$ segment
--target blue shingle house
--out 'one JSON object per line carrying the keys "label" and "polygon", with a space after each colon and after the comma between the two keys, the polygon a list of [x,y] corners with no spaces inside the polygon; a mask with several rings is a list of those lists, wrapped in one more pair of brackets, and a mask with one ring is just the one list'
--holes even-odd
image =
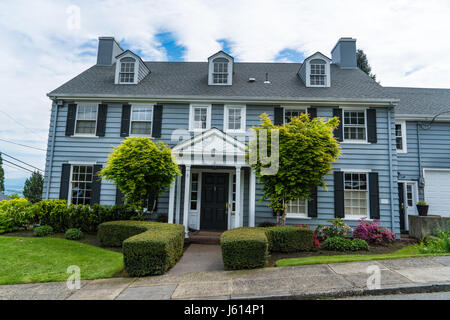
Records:
{"label": "blue shingle house", "polygon": [[122,195],[112,182],[98,180],[95,175],[105,163],[113,148],[128,136],[146,136],[168,144],[176,156],[183,175],[157,200],[157,214],[168,214],[169,222],[183,224],[188,229],[221,231],[241,226],[256,226],[262,222],[275,220],[272,210],[261,199],[261,185],[257,183],[254,173],[244,159],[245,149],[251,127],[259,124],[260,116],[265,111],[277,125],[289,121],[290,117],[306,112],[312,117],[329,118],[337,115],[342,122],[334,134],[341,144],[342,155],[326,179],[328,190],[321,188],[312,191],[312,200],[299,199],[288,204],[287,224],[326,224],[329,219],[340,217],[354,227],[360,218],[380,219],[382,224],[398,234],[407,228],[407,214],[416,214],[415,202],[425,199],[430,205],[430,214],[450,215],[450,90],[382,87],[356,66],[356,39],[341,37],[331,52],[331,58],[319,52],[298,63],[257,63],[237,62],[227,53],[219,51],[203,62],[147,62],[131,51],[125,50],[112,37],[100,37],[96,64],[48,94],[52,104],[44,189],[44,199],[66,199],[71,203],[111,205],[122,202]]}

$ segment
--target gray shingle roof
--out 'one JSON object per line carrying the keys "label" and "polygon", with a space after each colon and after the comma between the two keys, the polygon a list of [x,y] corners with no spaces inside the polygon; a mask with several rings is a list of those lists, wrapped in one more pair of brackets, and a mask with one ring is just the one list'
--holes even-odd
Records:
{"label": "gray shingle roof", "polygon": [[[409,115],[435,115],[444,111],[450,111],[450,89],[437,89],[396,87],[384,87],[388,96],[396,97],[401,100],[395,110],[396,114]],[[447,118],[450,114],[450,113],[446,114]]]}
{"label": "gray shingle roof", "polygon": [[[297,74],[301,63],[244,63],[238,62],[234,64],[233,86],[208,86],[208,62],[145,62],[152,72],[137,85],[114,85],[114,78],[115,66],[94,66],[90,68],[50,93],[49,96],[95,96],[148,97],[180,97],[184,96],[215,97],[228,97],[296,99],[325,99],[348,100],[384,99],[389,98],[380,85],[358,69],[344,70],[334,65],[331,66],[331,88],[307,88]],[[266,71],[272,84],[264,84]],[[247,82],[250,77],[256,78],[256,82]]]}
{"label": "gray shingle roof", "polygon": [[12,199],[2,193],[0,191],[0,201],[5,200],[10,200]]}

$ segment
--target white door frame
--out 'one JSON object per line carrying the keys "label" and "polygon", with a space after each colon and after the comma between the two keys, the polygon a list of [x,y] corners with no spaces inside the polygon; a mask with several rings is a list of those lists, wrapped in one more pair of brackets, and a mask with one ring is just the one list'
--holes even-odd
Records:
{"label": "white door frame", "polygon": [[[419,198],[418,193],[418,182],[413,180],[398,180],[398,183],[402,183],[404,186],[403,191],[404,195],[405,209],[404,207],[405,215],[405,230],[409,232],[409,224],[408,215],[418,215],[417,211],[416,204]],[[413,189],[412,191],[413,197],[412,202],[412,206],[408,206],[407,187],[408,184],[412,185]]]}

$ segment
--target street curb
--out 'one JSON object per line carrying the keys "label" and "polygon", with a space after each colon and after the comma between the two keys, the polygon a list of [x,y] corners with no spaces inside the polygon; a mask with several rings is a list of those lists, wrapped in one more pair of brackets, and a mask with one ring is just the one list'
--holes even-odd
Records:
{"label": "street curb", "polygon": [[413,285],[408,285],[393,287],[388,287],[380,289],[370,289],[358,288],[342,290],[334,290],[312,293],[295,293],[287,295],[271,295],[230,297],[233,300],[255,300],[253,299],[262,300],[302,300],[325,299],[339,298],[355,296],[374,295],[421,293],[437,292],[446,291],[450,291],[450,282],[444,283],[437,283]]}

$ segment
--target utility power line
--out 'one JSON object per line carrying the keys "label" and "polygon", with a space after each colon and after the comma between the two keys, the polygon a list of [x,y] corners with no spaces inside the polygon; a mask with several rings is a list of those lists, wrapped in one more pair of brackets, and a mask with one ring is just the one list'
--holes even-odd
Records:
{"label": "utility power line", "polygon": [[47,150],[31,146],[26,145],[19,143],[4,139],[1,139],[0,137],[0,141],[2,141],[17,145],[29,148],[35,149],[37,150],[46,152]]}
{"label": "utility power line", "polygon": [[13,170],[21,171],[25,171],[28,172],[28,170],[26,170],[19,168],[16,167],[8,164],[7,163],[3,163],[3,166],[7,167]]}
{"label": "utility power line", "polygon": [[0,155],[4,155],[15,160],[19,162],[35,169],[42,172],[45,170],[42,170],[36,167],[25,162],[14,157],[9,155],[4,152],[0,151]]}
{"label": "utility power line", "polygon": [[16,123],[18,124],[29,131],[34,133],[35,134],[39,135],[43,137],[44,135],[40,133],[39,133],[32,129],[27,127],[17,120],[12,117],[11,115],[6,112],[2,110],[0,110],[0,112],[2,112],[4,114]]}
{"label": "utility power line", "polygon": [[16,164],[8,160],[4,159],[2,160],[4,161],[11,164],[15,166],[23,169],[28,171],[32,173],[35,173],[31,170]]}

